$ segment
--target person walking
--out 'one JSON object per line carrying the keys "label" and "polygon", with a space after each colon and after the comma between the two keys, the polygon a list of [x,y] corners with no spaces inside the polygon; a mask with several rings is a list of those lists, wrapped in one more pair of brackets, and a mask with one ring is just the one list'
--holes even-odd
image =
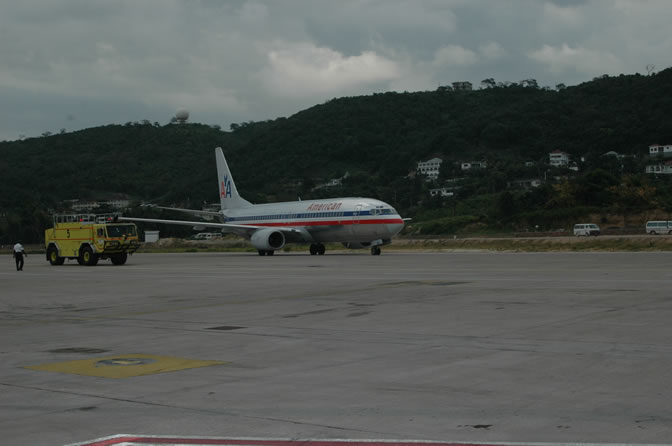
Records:
{"label": "person walking", "polygon": [[27,255],[20,241],[17,241],[13,248],[17,271],[22,271],[24,263],[24,258],[23,260],[24,254],[27,258]]}

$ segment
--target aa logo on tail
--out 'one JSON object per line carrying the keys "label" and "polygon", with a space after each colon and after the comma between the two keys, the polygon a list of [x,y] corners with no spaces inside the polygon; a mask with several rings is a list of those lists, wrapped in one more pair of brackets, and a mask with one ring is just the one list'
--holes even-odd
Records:
{"label": "aa logo on tail", "polygon": [[224,176],[223,180],[221,183],[220,197],[223,198],[232,197],[231,186],[231,182],[228,176],[229,175],[225,176]]}

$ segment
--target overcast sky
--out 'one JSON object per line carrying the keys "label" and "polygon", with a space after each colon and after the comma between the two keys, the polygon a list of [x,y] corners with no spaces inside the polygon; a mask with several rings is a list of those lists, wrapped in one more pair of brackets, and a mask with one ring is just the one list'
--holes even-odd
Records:
{"label": "overcast sky", "polygon": [[514,82],[534,77],[540,86],[575,85],[602,74],[645,74],[650,63],[659,71],[672,65],[672,0],[245,0],[220,1],[134,0],[121,1],[67,0],[0,0],[0,140],[12,140],[27,136],[145,119],[165,125],[180,107],[189,110],[192,121],[229,128],[229,124],[285,117],[335,97],[370,94],[375,92],[435,90],[439,86],[466,79],[478,87],[484,78]]}

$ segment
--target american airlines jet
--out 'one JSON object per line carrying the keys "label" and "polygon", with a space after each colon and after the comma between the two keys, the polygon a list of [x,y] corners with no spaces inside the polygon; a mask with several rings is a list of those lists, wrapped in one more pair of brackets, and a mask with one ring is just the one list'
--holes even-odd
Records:
{"label": "american airlines jet", "polygon": [[220,192],[221,212],[214,212],[169,208],[191,214],[210,217],[218,216],[222,223],[119,217],[120,220],[219,228],[223,232],[234,233],[249,239],[260,255],[273,255],[275,251],[283,248],[286,243],[303,243],[310,244],[310,255],[323,255],[325,251],[324,242],[339,242],[349,248],[371,248],[371,255],[381,255],[380,246],[389,244],[393,236],[399,233],[404,226],[404,221],[393,207],[382,201],[366,198],[339,198],[263,204],[255,205],[240,197],[222,151],[219,147],[215,149]]}

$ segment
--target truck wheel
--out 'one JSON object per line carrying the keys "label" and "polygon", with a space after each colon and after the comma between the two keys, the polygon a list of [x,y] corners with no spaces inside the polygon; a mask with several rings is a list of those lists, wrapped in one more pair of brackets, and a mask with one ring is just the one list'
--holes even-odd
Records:
{"label": "truck wheel", "polygon": [[64,263],[65,259],[64,257],[60,257],[58,254],[58,249],[54,246],[52,245],[48,247],[47,253],[47,257],[51,265],[61,265]]}
{"label": "truck wheel", "polygon": [[79,258],[80,258],[83,265],[90,266],[95,266],[98,262],[98,257],[93,253],[92,249],[88,246],[83,246],[80,250],[80,254]]}
{"label": "truck wheel", "polygon": [[114,254],[110,256],[111,260],[114,265],[122,265],[126,263],[128,257],[127,253],[122,253],[120,254]]}

